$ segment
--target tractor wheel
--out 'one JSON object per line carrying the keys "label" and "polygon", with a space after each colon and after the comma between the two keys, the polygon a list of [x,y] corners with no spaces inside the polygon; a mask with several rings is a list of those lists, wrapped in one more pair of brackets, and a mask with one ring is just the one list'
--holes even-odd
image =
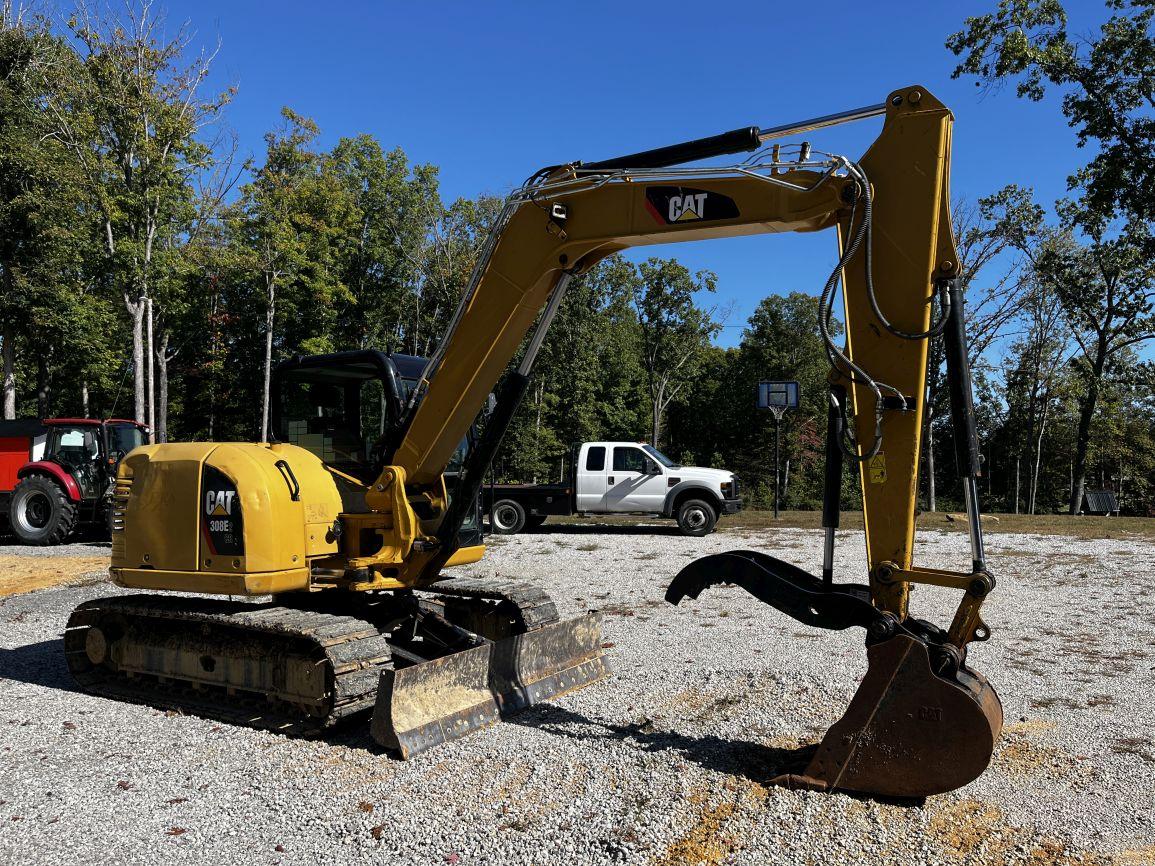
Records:
{"label": "tractor wheel", "polygon": [[492,505],[490,512],[490,520],[492,531],[497,534],[516,534],[524,528],[527,516],[521,504],[512,500],[504,499],[496,502]]}
{"label": "tractor wheel", "polygon": [[710,504],[701,500],[691,499],[685,501],[679,508],[677,514],[677,523],[683,535],[700,537],[709,534],[715,526],[717,519],[717,514]]}
{"label": "tractor wheel", "polygon": [[71,535],[78,521],[78,509],[57,482],[42,475],[31,475],[21,480],[15,487],[10,506],[9,521],[13,532],[22,543],[43,546],[65,543]]}

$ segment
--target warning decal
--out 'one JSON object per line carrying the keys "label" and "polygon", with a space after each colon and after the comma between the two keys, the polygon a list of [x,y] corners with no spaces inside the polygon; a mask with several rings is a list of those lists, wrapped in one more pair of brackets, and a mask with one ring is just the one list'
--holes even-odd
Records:
{"label": "warning decal", "polygon": [[870,483],[875,484],[881,484],[885,483],[887,479],[885,453],[880,452],[870,459],[868,465]]}

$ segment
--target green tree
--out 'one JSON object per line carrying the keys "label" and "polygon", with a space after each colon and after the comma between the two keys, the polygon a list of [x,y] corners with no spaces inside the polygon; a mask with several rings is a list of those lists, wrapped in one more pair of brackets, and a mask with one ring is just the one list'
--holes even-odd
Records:
{"label": "green tree", "polygon": [[664,412],[698,373],[703,356],[720,327],[713,319],[713,310],[702,309],[695,304],[694,293],[701,291],[715,292],[717,278],[712,272],[703,271],[693,274],[676,260],[651,258],[637,267],[630,299],[637,315],[641,337],[642,361],[649,389],[651,416],[650,442],[656,448],[661,440]]}
{"label": "green tree", "polygon": [[1083,188],[1088,210],[1094,213],[1121,211],[1141,221],[1155,220],[1155,166],[1150,158],[1155,149],[1155,126],[1149,117],[1155,90],[1155,38],[1151,27],[1155,6],[1148,0],[1106,0],[1105,7],[1112,13],[1100,27],[1097,38],[1081,38],[1068,33],[1066,12],[1060,0],[1000,0],[996,12],[967,18],[964,29],[950,36],[946,46],[961,59],[952,76],[972,75],[978,79],[976,85],[996,88],[1006,81],[1015,81],[1017,96],[1039,102],[1053,89],[1062,93],[1062,110],[1075,132],[1079,146],[1094,144],[1095,156],[1069,179],[1070,189]]}
{"label": "green tree", "polygon": [[210,166],[213,149],[201,139],[233,97],[232,89],[205,97],[202,92],[217,52],[206,52],[186,60],[190,39],[184,27],[169,39],[149,0],[128,4],[122,18],[98,16],[81,1],[67,23],[78,52],[79,70],[68,64],[52,68],[44,105],[55,138],[67,148],[80,171],[90,206],[100,226],[107,278],[124,303],[132,325],[132,356],[136,418],[154,418],[152,367],[151,315],[157,283],[172,262],[177,243],[191,215],[192,177]]}
{"label": "green tree", "polygon": [[283,347],[308,354],[334,350],[336,311],[354,300],[342,278],[357,237],[357,210],[349,189],[330,159],[312,148],[320,132],[313,121],[284,108],[282,129],[266,134],[266,161],[242,191],[241,200],[233,213],[234,238],[250,253],[249,269],[259,283],[264,297],[264,342],[261,441],[267,441],[270,406],[270,381],[276,335]]}
{"label": "green tree", "polygon": [[[1041,245],[1031,257],[1035,276],[1058,294],[1083,357],[1078,367],[1084,382],[1074,453],[1069,511],[1076,514],[1082,505],[1092,425],[1105,372],[1119,353],[1155,337],[1155,284],[1146,263],[1155,247],[1149,225],[1155,214],[1154,170],[1155,128],[1149,113],[1155,101],[1155,41],[1150,30],[1155,7],[1149,0],[1108,0],[1109,17],[1095,39],[1074,40],[1067,31],[1067,15],[1059,0],[1001,0],[995,13],[967,18],[965,29],[952,35],[946,44],[962,60],[953,75],[973,75],[989,87],[1014,79],[1019,96],[1040,102],[1052,87],[1062,94],[1062,111],[1075,131],[1079,146],[1094,143],[1097,153],[1067,181],[1074,195],[1058,204],[1057,211],[1064,234]],[[1023,232],[1019,244],[1026,250],[1031,233]]]}

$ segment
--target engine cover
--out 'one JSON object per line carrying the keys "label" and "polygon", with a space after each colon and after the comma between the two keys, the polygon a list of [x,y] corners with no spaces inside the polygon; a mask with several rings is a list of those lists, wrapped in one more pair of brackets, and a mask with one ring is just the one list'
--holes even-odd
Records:
{"label": "engine cover", "polygon": [[216,594],[254,595],[303,589],[309,587],[309,559],[337,553],[339,541],[331,530],[343,507],[337,484],[320,459],[300,447],[282,444],[224,443],[170,443],[139,447],[121,462],[118,475],[113,536],[111,577],[119,586]]}

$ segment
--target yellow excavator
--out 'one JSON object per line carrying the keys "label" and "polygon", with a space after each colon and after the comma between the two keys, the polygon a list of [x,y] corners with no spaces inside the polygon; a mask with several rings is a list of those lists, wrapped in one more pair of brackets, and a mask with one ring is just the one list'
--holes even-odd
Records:
{"label": "yellow excavator", "polygon": [[[120,464],[114,504],[111,578],[121,587],[153,591],[88,601],[73,611],[64,640],[68,663],[79,684],[97,694],[181,709],[291,733],[314,733],[372,707],[372,736],[404,757],[468,732],[533,703],[604,678],[607,668],[595,614],[559,623],[555,604],[540,588],[506,579],[452,578],[446,569],[481,559],[477,503],[481,481],[529,381],[530,369],[570,281],[606,257],[630,247],[762,233],[836,230],[841,256],[822,293],[819,325],[831,363],[827,442],[824,568],[820,578],[758,551],[735,551],[697,559],[672,580],[666,599],[675,604],[718,583],[735,584],[802,623],[830,629],[865,628],[869,668],[844,717],[828,731],[805,768],[774,781],[818,790],[842,789],[898,798],[924,796],[966,785],[987,767],[1002,725],[1002,708],[992,686],[967,664],[967,645],[990,637],[979,611],[995,580],[986,565],[976,489],[979,467],[958,263],[948,213],[952,113],[922,86],[897,90],[879,105],[766,129],[751,127],[615,159],[547,166],[509,196],[479,254],[476,268],[438,349],[428,360],[368,352],[290,359],[277,369],[272,439],[269,443],[182,443],[139,447]],[[913,565],[914,522],[928,345],[936,337],[945,343],[957,455],[967,505],[972,561],[962,572]],[[834,583],[833,554],[844,460],[859,470],[865,520],[868,583]],[[882,133],[859,160],[777,142],[787,135],[884,114]],[[909,614],[911,587],[920,584],[954,589],[963,597],[946,630]],[[846,328],[845,345],[834,342],[831,324],[840,283]],[[736,165],[701,164],[709,158],[747,153]],[[524,345],[519,367],[506,371]]]}

